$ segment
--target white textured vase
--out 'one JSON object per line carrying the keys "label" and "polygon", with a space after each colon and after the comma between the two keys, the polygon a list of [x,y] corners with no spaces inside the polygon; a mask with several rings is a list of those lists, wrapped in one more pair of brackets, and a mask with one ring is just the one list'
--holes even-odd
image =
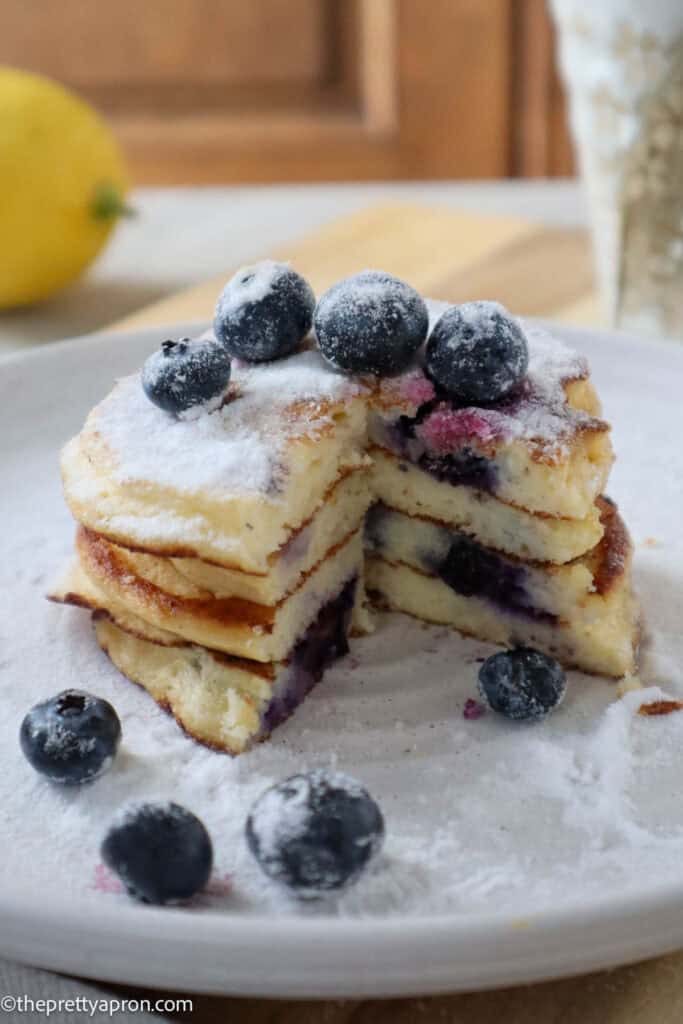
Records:
{"label": "white textured vase", "polygon": [[683,0],[550,0],[557,28],[561,63],[570,101],[572,129],[590,208],[598,280],[609,319],[613,325],[683,338]]}

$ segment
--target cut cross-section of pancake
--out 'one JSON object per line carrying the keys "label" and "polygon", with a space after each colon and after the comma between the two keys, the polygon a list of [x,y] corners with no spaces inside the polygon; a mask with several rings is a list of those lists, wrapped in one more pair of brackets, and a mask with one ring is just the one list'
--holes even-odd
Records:
{"label": "cut cross-section of pancake", "polygon": [[265,739],[277,726],[291,715],[322,676],[326,667],[348,650],[347,637],[354,599],[355,580],[351,579],[324,604],[303,635],[288,653],[286,661],[262,663],[241,659],[217,651],[175,640],[165,642],[142,623],[135,629],[124,629],[110,615],[95,615],[95,629],[99,644],[123,674],[146,689],[158,704],[169,710],[187,733],[205,744],[238,755],[255,742]]}
{"label": "cut cross-section of pancake", "polygon": [[534,646],[557,657],[566,664],[593,672],[617,677],[633,670],[638,628],[638,613],[631,589],[632,545],[615,505],[601,498],[599,505],[605,533],[599,544],[579,559],[565,565],[526,563],[482,545],[463,533],[378,505],[371,511],[366,528],[367,547],[366,576],[370,594],[384,606],[432,622],[450,625],[465,633],[499,643]]}
{"label": "cut cross-section of pancake", "polygon": [[324,497],[322,504],[311,517],[290,533],[284,544],[269,556],[267,573],[246,572],[221,566],[195,558],[175,558],[171,560],[174,568],[190,582],[218,597],[239,597],[259,604],[274,605],[297,587],[303,575],[309,572],[348,536],[362,527],[364,517],[371,500],[369,466],[363,466],[339,477]]}
{"label": "cut cross-section of pancake", "polygon": [[82,569],[108,601],[123,606],[134,615],[157,628],[170,631],[192,642],[241,657],[264,662],[284,659],[326,601],[338,593],[350,578],[361,579],[363,570],[363,531],[356,530],[333,548],[317,566],[302,577],[297,588],[275,605],[264,605],[234,597],[218,597],[192,583],[175,568],[171,560],[143,554],[120,547],[83,526],[77,532],[76,548]]}
{"label": "cut cross-section of pancake", "polygon": [[604,534],[597,546],[578,558],[564,564],[525,561],[480,543],[466,533],[425,518],[405,514],[380,503],[371,509],[366,520],[366,549],[370,556],[378,557],[394,564],[404,564],[426,575],[439,577],[461,595],[483,597],[502,610],[535,619],[547,621],[582,616],[588,620],[601,617],[602,600],[612,592],[615,581],[629,573],[632,552],[628,536],[614,504],[604,497],[597,502]]}
{"label": "cut cross-section of pancake", "polygon": [[123,674],[146,689],[159,705],[170,712],[189,735],[213,748],[237,755],[253,744],[267,738],[276,726],[288,718],[323,675],[327,666],[348,652],[348,639],[358,615],[363,616],[362,583],[353,575],[321,603],[312,619],[281,660],[259,661],[240,657],[193,643],[170,631],[156,627],[133,613],[126,605],[103,592],[75,559],[51,592],[51,600],[92,610],[98,643]]}
{"label": "cut cross-section of pancake", "polygon": [[604,531],[595,503],[584,518],[575,519],[531,512],[496,498],[488,493],[469,486],[455,486],[439,481],[417,466],[373,445],[369,450],[373,459],[372,490],[377,500],[411,515],[426,517],[469,533],[486,546],[490,546],[524,559],[562,563],[579,556],[599,542]]}

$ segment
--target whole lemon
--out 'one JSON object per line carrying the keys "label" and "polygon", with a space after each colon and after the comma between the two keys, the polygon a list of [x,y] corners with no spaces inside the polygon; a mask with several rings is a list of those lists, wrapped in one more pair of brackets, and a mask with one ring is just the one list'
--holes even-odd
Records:
{"label": "whole lemon", "polygon": [[102,248],[118,218],[127,210],[124,202],[128,181],[122,154],[108,127],[90,105],[62,86],[39,75],[0,66],[0,309],[31,303],[46,298],[76,278]]}

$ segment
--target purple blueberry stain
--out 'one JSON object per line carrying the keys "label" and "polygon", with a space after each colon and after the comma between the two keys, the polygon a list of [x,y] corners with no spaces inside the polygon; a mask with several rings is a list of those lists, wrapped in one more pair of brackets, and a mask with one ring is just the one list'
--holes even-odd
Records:
{"label": "purple blueberry stain", "polygon": [[[491,439],[491,433],[483,418],[470,410],[455,412],[437,407],[435,402],[426,402],[413,417],[403,415],[391,423],[375,420],[372,430],[374,439],[402,458],[417,466],[441,482],[446,482],[454,486],[468,486],[494,494],[498,484],[498,475],[494,462],[461,442],[468,435],[465,428],[473,428],[469,433]],[[445,417],[449,422],[458,415],[460,447],[452,451],[444,451],[445,437],[443,430],[436,427]],[[438,441],[435,451],[430,445],[429,440]],[[474,432],[475,419],[477,428]]]}
{"label": "purple blueberry stain", "polygon": [[293,564],[303,559],[306,555],[308,551],[312,537],[312,523],[294,533],[286,542],[280,550],[280,556],[284,564]]}
{"label": "purple blueberry stain", "polygon": [[269,733],[292,714],[322,677],[324,671],[332,662],[348,653],[348,633],[354,601],[357,580],[354,576],[343,588],[338,596],[323,606],[316,619],[309,627],[295,648],[291,658],[288,676],[280,692],[274,694],[262,715],[262,732]]}
{"label": "purple blueberry stain", "polygon": [[436,392],[433,384],[424,374],[423,370],[417,369],[406,374],[402,379],[399,391],[401,399],[410,402],[419,407],[431,401],[436,397]]}
{"label": "purple blueberry stain", "polygon": [[416,427],[416,435],[422,439],[429,450],[436,453],[446,454],[473,440],[483,446],[490,444],[499,438],[502,433],[500,422],[495,411],[469,408],[459,409],[442,402]]}
{"label": "purple blueberry stain", "polygon": [[495,493],[498,482],[498,474],[492,461],[483,456],[477,454],[467,447],[457,452],[446,455],[430,455],[426,453],[420,457],[417,464],[426,472],[441,482],[446,482],[453,486],[467,486],[490,493]]}
{"label": "purple blueberry stain", "polygon": [[376,502],[369,509],[366,515],[364,530],[364,538],[366,548],[375,553],[381,553],[385,546],[385,527],[391,514],[385,505],[381,502]]}
{"label": "purple blueberry stain", "polygon": [[463,718],[467,720],[478,720],[486,713],[486,709],[482,703],[472,698],[468,698],[465,703],[463,710]]}
{"label": "purple blueberry stain", "polygon": [[[477,597],[487,600],[501,610],[536,621],[554,623],[557,617],[535,606],[527,588],[529,574],[524,566],[485,547],[465,534],[444,529],[438,534],[442,543],[432,550],[424,546],[416,549],[416,556],[422,569],[441,578],[453,591],[467,597]],[[365,538],[367,548],[375,554],[381,554],[386,548],[386,529],[394,513],[379,501],[372,506],[366,517]]]}
{"label": "purple blueberry stain", "polygon": [[556,623],[556,616],[544,610],[535,607],[526,587],[528,572],[525,567],[496,553],[463,534],[453,534],[451,544],[445,559],[439,564],[436,570],[443,581],[455,592],[467,597],[473,596],[485,599],[506,612],[520,615],[538,622]]}

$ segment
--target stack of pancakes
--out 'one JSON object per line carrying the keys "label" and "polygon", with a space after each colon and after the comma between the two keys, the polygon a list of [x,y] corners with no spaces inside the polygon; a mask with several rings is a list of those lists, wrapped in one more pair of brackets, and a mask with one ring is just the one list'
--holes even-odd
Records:
{"label": "stack of pancakes", "polygon": [[386,380],[354,380],[330,369],[315,349],[263,365],[234,362],[231,386],[220,409],[177,420],[147,401],[138,375],[127,378],[90,414],[81,433],[63,450],[62,469],[66,498],[78,524],[75,560],[51,597],[93,609],[98,642],[125,675],[142,685],[199,741],[236,754],[263,737],[292,712],[334,658],[346,652],[349,631],[369,629],[363,575],[373,602],[495,642],[532,645],[585,670],[617,677],[634,669],[637,614],[630,584],[631,545],[616,508],[602,495],[612,461],[611,445],[585,361],[543,331],[527,325],[531,365],[520,392],[494,407],[461,409],[442,400],[419,368]]}
{"label": "stack of pancakes", "polygon": [[365,390],[361,384],[327,371],[318,353],[310,351],[273,364],[235,364],[227,399],[219,410],[191,419],[175,419],[147,401],[138,375],[122,380],[108,397],[91,412],[81,433],[67,445],[61,458],[65,495],[77,522],[76,558],[51,597],[93,609],[98,641],[125,675],[144,686],[193,736],[207,744],[236,753],[266,735],[295,709],[330,661],[344,652],[351,623],[363,630],[363,523],[370,500],[369,461],[365,453]]}

